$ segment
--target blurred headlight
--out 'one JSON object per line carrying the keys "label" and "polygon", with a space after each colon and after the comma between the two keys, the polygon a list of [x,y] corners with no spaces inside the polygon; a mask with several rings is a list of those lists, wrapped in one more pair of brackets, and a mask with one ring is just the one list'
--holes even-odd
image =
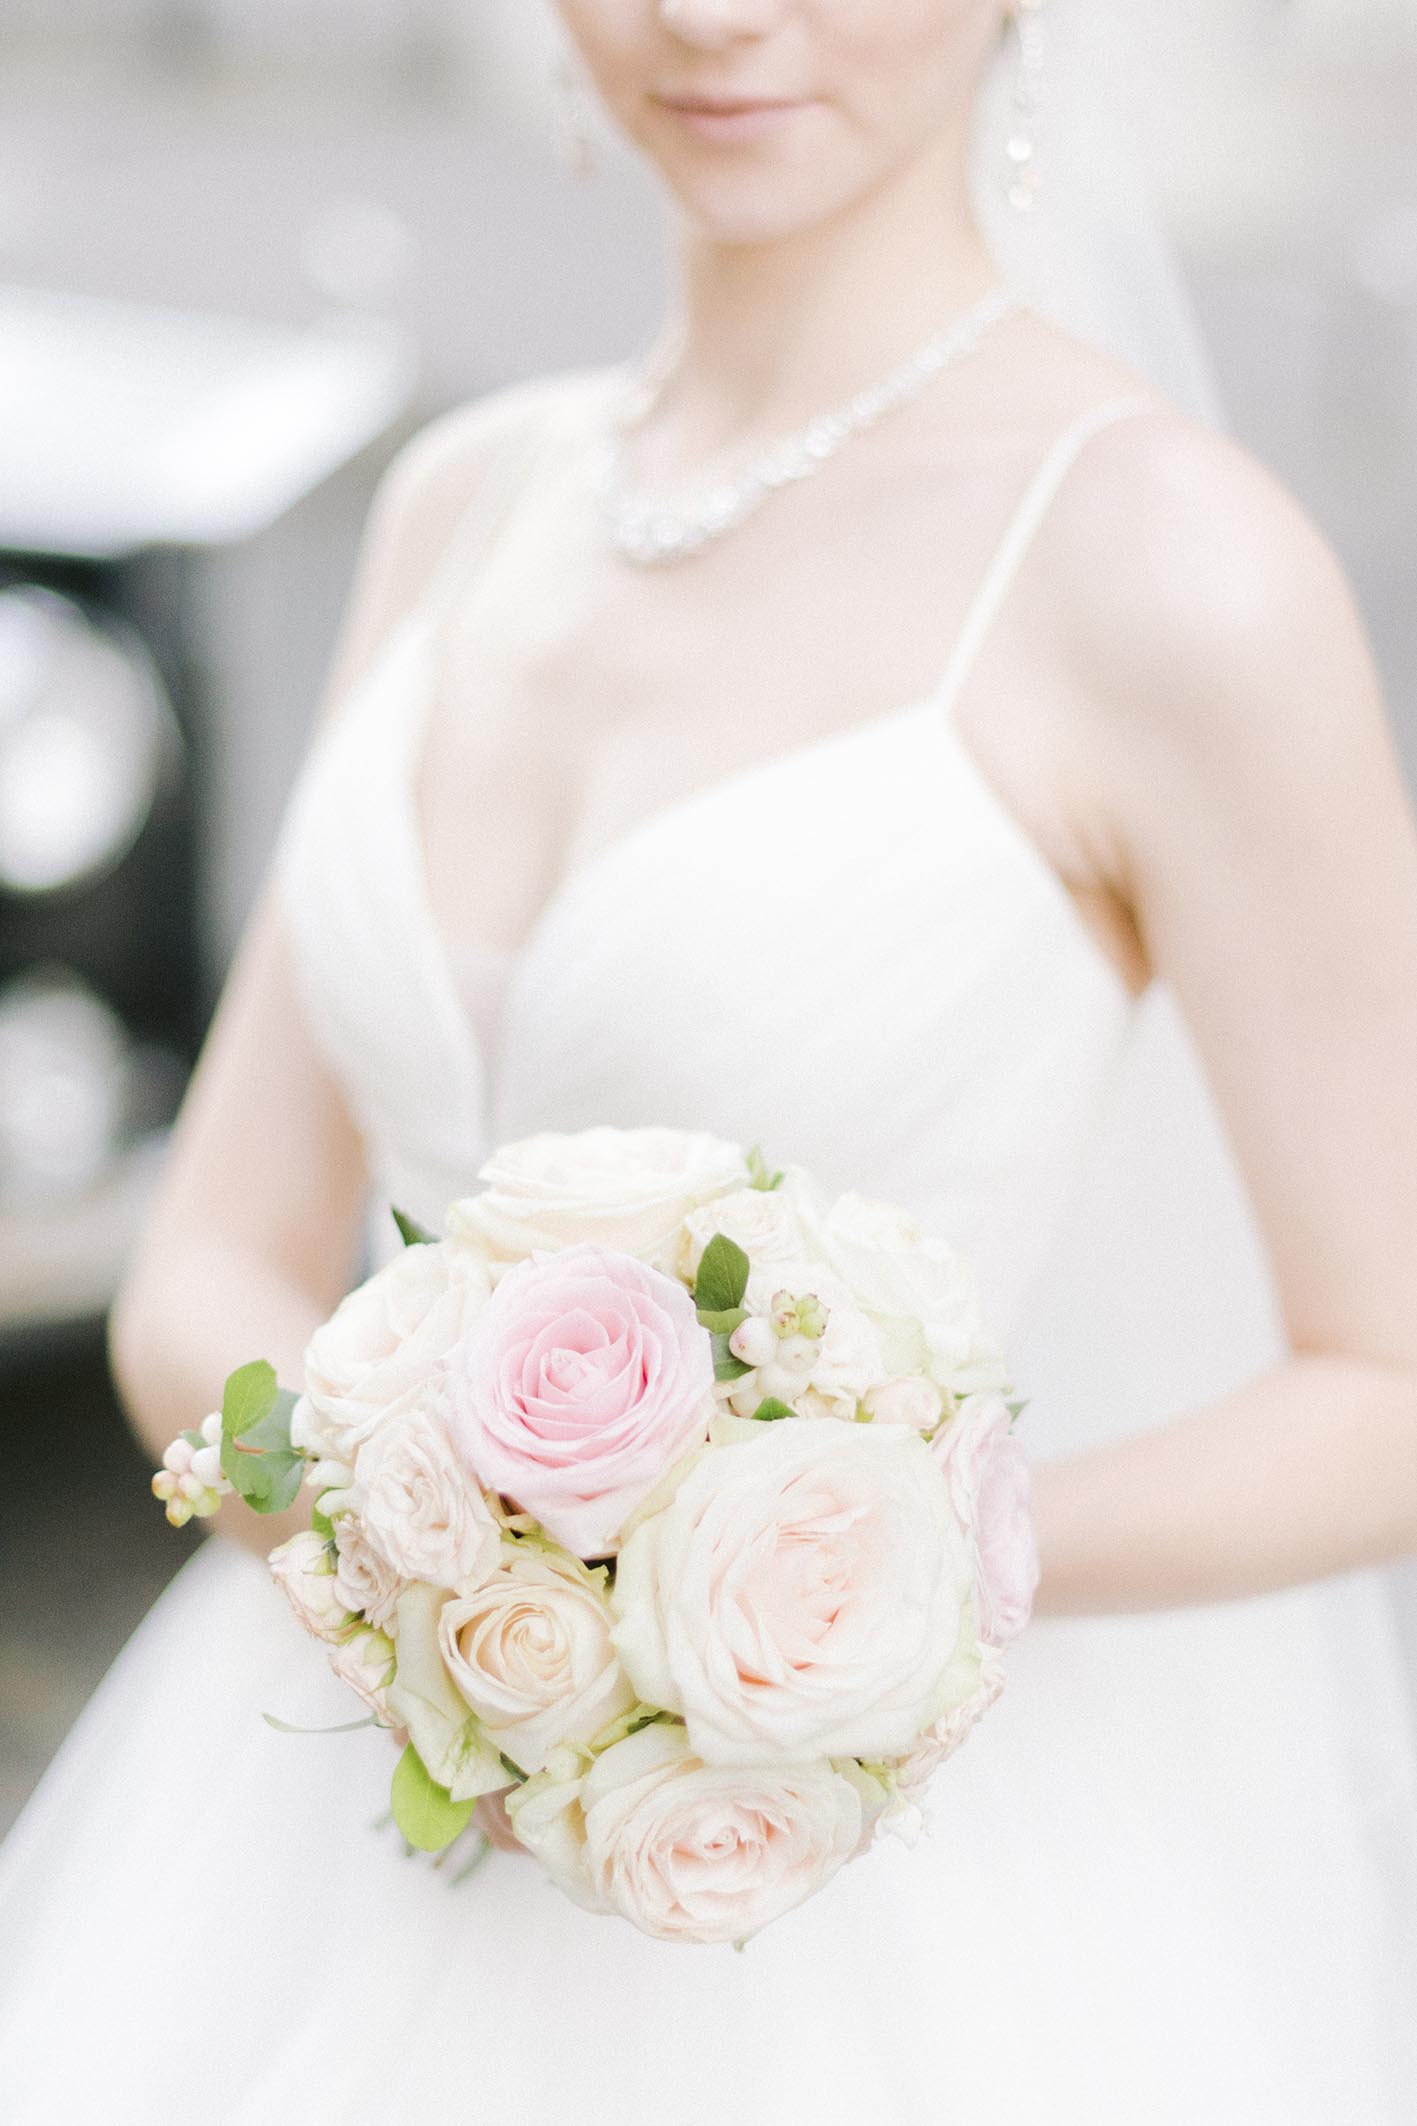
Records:
{"label": "blurred headlight", "polygon": [[13,893],[40,894],[85,884],[116,866],[140,836],[164,777],[181,751],[181,737],[159,676],[137,636],[97,626],[75,602],[45,587],[22,585],[0,591],[0,887]]}

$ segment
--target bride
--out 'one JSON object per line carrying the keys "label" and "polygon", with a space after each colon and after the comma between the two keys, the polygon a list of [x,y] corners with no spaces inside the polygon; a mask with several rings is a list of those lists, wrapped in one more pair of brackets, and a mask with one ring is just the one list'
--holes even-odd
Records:
{"label": "bride", "polygon": [[137,1429],[155,1453],[257,1351],[298,1387],[306,1340],[354,1279],[398,1248],[390,1201],[435,1224],[498,1141],[598,1122],[708,1128],[910,1207],[969,1254],[1025,1396],[1043,1579],[1001,1703],[939,1779],[930,1835],[871,1857],[736,1954],[672,1949],[573,1908],[516,1854],[497,1852],[457,1890],[378,1830],[390,1763],[369,1734],[279,1735],[259,1715],[320,1727],[348,1707],[254,1556],[281,1534],[231,1506],[128,1645],[9,1839],[0,1864],[0,2086],[7,2123],[673,2117],[687,2122],[952,2118],[972,2126],[1395,2126],[1417,2115],[1408,2028],[1417,1762],[1383,1564],[1417,1549],[1417,842],[1363,628],[1335,560],[1293,500],[1218,428],[1163,260],[1122,240],[1124,196],[1067,234],[1069,186],[1101,166],[1053,11],[990,0],[561,0],[560,14],[602,101],[678,206],[682,268],[673,314],[645,367],[555,374],[437,418],[401,452],[376,498],[319,726],[177,1127],[159,1199],[112,1318],[113,1363]]}

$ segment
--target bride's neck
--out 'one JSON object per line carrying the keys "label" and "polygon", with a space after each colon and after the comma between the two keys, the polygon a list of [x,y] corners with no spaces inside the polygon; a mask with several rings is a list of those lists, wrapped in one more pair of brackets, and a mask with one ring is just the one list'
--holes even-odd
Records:
{"label": "bride's neck", "polygon": [[884,372],[985,294],[1000,278],[972,212],[961,157],[934,150],[832,218],[768,243],[726,243],[690,230],[681,242],[679,302],[670,322],[684,332],[683,349],[653,417],[662,456],[690,460],[774,437],[842,401]]}

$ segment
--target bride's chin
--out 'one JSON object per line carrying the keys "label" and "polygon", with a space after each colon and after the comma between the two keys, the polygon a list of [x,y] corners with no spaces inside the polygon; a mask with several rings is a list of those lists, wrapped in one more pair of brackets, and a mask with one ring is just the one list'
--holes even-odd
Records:
{"label": "bride's chin", "polygon": [[695,237],[714,243],[749,245],[785,241],[835,218],[866,188],[859,178],[842,173],[834,180],[827,170],[763,165],[751,171],[660,166],[659,174],[675,199],[682,220]]}

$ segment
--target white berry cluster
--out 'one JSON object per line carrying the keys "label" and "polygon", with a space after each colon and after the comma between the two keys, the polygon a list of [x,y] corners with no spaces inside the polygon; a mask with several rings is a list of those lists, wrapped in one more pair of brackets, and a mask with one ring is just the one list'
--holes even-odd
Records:
{"label": "white berry cluster", "polygon": [[182,1526],[193,1517],[208,1517],[215,1513],[222,1497],[234,1489],[220,1468],[222,1417],[220,1410],[207,1415],[197,1433],[185,1433],[174,1440],[164,1452],[163,1465],[152,1477],[152,1491],[165,1505],[166,1518],[173,1526]]}

